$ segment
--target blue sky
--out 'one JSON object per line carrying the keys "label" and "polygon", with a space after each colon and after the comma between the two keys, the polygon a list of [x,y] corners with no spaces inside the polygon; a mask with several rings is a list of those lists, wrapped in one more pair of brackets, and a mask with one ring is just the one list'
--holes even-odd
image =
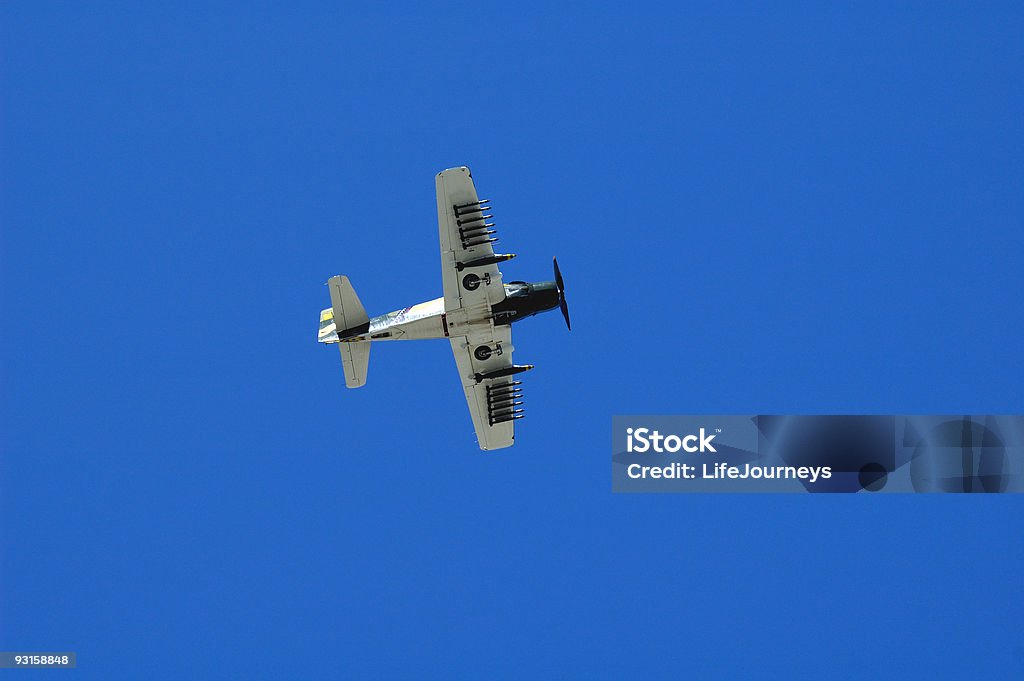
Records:
{"label": "blue sky", "polygon": [[[256,6],[5,3],[0,10],[0,302],[3,312],[0,447],[0,650],[76,650],[81,678],[607,678],[1019,678],[1024,665],[1021,639],[1024,502],[1018,497],[612,496],[608,464],[611,415],[634,413],[1022,413],[1021,313],[1024,204],[1024,13],[1016,3],[727,4],[696,8],[659,4],[260,4]],[[528,412],[511,451],[478,452],[446,342],[375,346],[365,389],[345,391],[337,352],[313,342],[329,275],[347,273],[371,315],[441,295],[433,175],[451,165],[470,165],[480,193],[491,198],[503,248],[521,255],[503,268],[509,279],[546,280],[555,254],[566,277],[573,333],[555,312],[516,326],[516,360],[538,365],[525,379]]]}

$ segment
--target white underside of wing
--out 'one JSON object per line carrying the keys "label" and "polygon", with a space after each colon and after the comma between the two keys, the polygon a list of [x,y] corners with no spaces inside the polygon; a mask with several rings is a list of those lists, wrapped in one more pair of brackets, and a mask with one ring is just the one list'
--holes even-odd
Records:
{"label": "white underside of wing", "polygon": [[436,189],[445,314],[454,356],[480,448],[488,451],[511,446],[514,442],[514,420],[519,417],[513,405],[517,398],[504,399],[499,403],[494,398],[495,394],[512,390],[513,379],[509,377],[476,380],[479,375],[512,366],[511,328],[507,325],[494,326],[492,306],[506,299],[502,275],[496,264],[468,265],[495,256],[492,244],[496,239],[487,201],[479,198],[468,167],[459,167],[443,171],[436,176]]}
{"label": "white underside of wing", "polygon": [[474,319],[486,318],[490,313],[490,306],[504,299],[505,295],[501,273],[496,264],[475,267],[459,271],[458,265],[495,255],[491,243],[490,215],[484,210],[465,209],[480,202],[468,168],[460,167],[443,171],[436,176],[436,192],[438,215],[440,250],[446,312],[464,309]]}
{"label": "white underside of wing", "polygon": [[[458,370],[480,448],[484,450],[492,450],[511,446],[514,442],[514,420],[492,423],[488,397],[488,388],[494,389],[512,383],[512,378],[486,379],[477,383],[475,375],[512,366],[511,328],[507,326],[496,326],[485,332],[476,332],[469,336],[450,337],[450,339]],[[480,348],[488,348],[490,352],[486,360],[481,360],[474,353]]]}

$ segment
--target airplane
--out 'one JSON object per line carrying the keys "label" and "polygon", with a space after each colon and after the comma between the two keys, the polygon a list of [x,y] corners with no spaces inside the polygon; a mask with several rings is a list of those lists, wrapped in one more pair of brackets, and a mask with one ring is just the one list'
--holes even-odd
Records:
{"label": "airplane", "polygon": [[446,338],[450,341],[480,449],[489,451],[514,445],[514,422],[524,417],[521,381],[511,378],[534,367],[512,363],[511,324],[539,313],[559,308],[571,331],[563,278],[556,262],[553,258],[554,281],[535,282],[513,281],[505,283],[497,264],[513,259],[517,255],[494,253],[493,244],[497,242],[489,199],[479,199],[468,166],[444,170],[435,177],[443,286],[443,297],[372,318],[368,317],[348,277],[339,274],[327,280],[332,306],[321,311],[318,342],[339,345],[347,388],[358,388],[366,383],[371,342]]}

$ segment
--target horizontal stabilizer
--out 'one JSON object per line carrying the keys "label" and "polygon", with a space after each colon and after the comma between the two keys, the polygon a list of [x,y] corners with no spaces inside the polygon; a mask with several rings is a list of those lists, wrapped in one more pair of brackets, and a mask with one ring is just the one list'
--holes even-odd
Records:
{"label": "horizontal stabilizer", "polygon": [[366,383],[370,346],[370,340],[346,340],[365,334],[369,328],[369,319],[348,278],[339,274],[328,281],[332,305],[333,315],[339,346],[347,387],[354,388],[360,387]]}
{"label": "horizontal stabilizer", "polygon": [[338,343],[341,355],[347,388],[357,388],[363,386],[366,382],[371,341],[365,340],[364,341],[344,342]]}
{"label": "horizontal stabilizer", "polygon": [[342,275],[338,275],[329,279],[328,283],[336,328],[339,339],[342,339],[366,333],[369,327],[369,318],[348,278]]}

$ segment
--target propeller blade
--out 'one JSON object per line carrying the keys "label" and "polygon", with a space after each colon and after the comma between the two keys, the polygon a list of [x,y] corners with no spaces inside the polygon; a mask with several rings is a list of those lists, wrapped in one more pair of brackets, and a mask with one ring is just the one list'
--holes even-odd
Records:
{"label": "propeller blade", "polygon": [[564,281],[557,263],[557,258],[553,258],[553,264],[556,286],[559,296],[559,303],[561,311],[566,322],[567,327],[571,332],[571,327],[569,314],[567,304],[564,293]]}

